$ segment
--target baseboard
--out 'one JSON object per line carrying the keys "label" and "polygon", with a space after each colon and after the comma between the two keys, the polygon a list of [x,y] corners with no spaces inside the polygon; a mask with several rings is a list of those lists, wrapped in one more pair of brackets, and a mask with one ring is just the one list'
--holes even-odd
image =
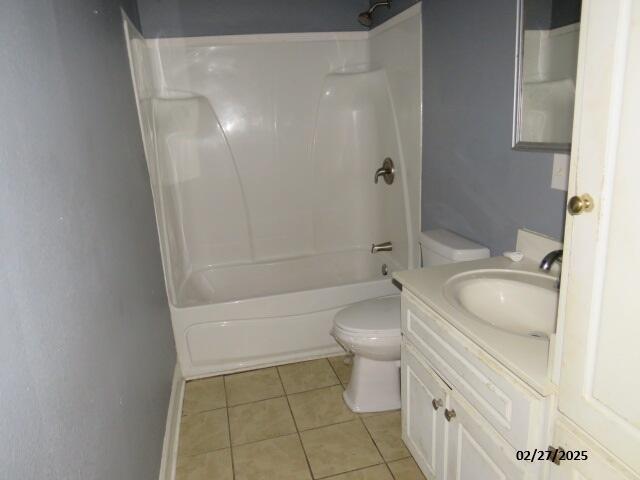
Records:
{"label": "baseboard", "polygon": [[185,382],[178,363],[176,364],[173,375],[171,392],[167,416],[160,469],[159,480],[175,480],[175,475],[178,448],[178,440]]}

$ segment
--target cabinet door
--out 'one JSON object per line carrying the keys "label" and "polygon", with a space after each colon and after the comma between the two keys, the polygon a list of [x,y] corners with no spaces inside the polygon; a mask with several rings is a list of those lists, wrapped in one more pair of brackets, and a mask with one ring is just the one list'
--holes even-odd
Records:
{"label": "cabinet door", "polygon": [[561,416],[555,425],[553,437],[553,445],[562,448],[566,451],[584,451],[587,455],[587,460],[568,460],[560,461],[559,465],[549,463],[549,480],[638,480],[639,477],[634,475],[607,452],[603,451],[601,447],[594,441],[586,436],[581,430]]}
{"label": "cabinet door", "polygon": [[581,209],[584,204],[572,199],[573,215],[567,215],[562,285],[559,328],[564,321],[559,393],[559,410],[634,470],[640,474],[640,347],[640,296],[638,292],[638,275],[640,271],[640,217],[638,213],[638,181],[640,177],[640,87],[640,0],[583,0],[578,75],[569,196],[589,194],[593,199],[591,208]]}
{"label": "cabinet door", "polygon": [[443,473],[445,441],[444,431],[445,423],[443,412],[448,401],[449,389],[443,381],[439,378],[410,344],[404,343],[402,351],[402,435],[405,443],[425,475],[430,480],[439,480],[443,478]]}
{"label": "cabinet door", "polygon": [[516,461],[516,452],[492,429],[485,422],[457,393],[453,392],[446,412],[450,417],[448,424],[448,446],[446,458],[447,479],[456,480],[517,480],[534,478],[533,474],[527,473],[539,466]]}

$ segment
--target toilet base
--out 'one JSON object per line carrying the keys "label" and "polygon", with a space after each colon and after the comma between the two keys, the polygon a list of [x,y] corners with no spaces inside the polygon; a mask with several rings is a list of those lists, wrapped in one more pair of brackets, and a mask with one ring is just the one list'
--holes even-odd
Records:
{"label": "toilet base", "polygon": [[353,367],[349,383],[343,395],[346,404],[353,412],[372,412],[401,409],[400,387],[400,360],[382,361],[368,359],[356,354],[353,361]]}

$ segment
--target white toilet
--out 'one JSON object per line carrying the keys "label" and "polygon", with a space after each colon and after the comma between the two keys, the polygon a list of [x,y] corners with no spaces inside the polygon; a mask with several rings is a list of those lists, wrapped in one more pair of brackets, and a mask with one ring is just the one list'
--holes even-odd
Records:
{"label": "white toilet", "polygon": [[[400,303],[400,294],[368,300],[354,304],[339,311],[335,316],[332,334],[339,344],[348,351],[354,354],[353,365],[350,381],[343,395],[346,403],[355,412],[370,412],[399,409],[401,404],[400,393],[401,312]],[[473,260],[490,257],[487,248],[458,235],[443,229],[438,229],[420,233],[420,246],[422,265],[426,267],[461,261]]]}

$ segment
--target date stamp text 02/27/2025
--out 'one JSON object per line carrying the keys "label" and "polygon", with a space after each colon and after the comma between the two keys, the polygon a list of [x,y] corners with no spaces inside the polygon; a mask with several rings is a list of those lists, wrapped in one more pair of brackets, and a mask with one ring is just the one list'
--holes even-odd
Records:
{"label": "date stamp text 02/27/2025", "polygon": [[558,464],[561,461],[584,461],[588,459],[588,452],[585,450],[565,450],[561,448],[555,449],[548,449],[520,450],[516,451],[516,459],[519,461],[527,461],[532,463],[536,461],[551,461]]}

